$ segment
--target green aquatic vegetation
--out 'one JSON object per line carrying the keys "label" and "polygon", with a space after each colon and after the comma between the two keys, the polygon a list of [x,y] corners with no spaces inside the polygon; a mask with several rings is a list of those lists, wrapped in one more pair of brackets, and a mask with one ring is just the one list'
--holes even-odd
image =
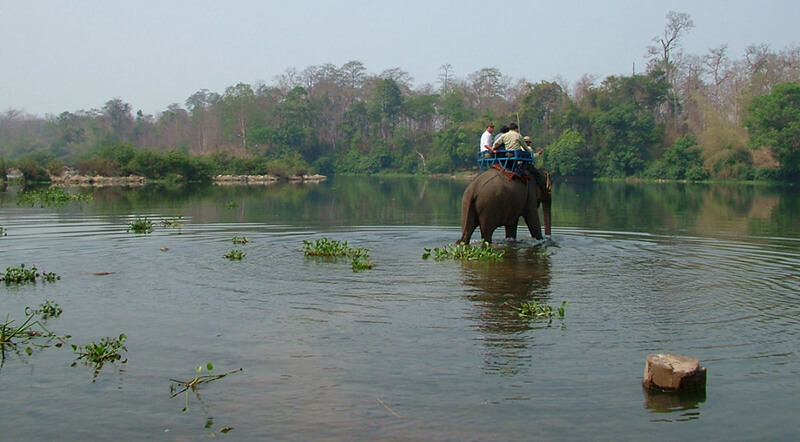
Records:
{"label": "green aquatic vegetation", "polygon": [[346,241],[342,242],[323,237],[316,240],[314,242],[303,240],[303,250],[306,256],[329,257],[349,257],[352,259],[351,264],[353,271],[361,271],[373,268],[374,266],[370,260],[369,255],[369,250],[365,248],[356,248],[349,246]]}
{"label": "green aquatic vegetation", "polygon": [[38,309],[34,310],[29,307],[26,308],[26,314],[40,315],[42,319],[46,321],[47,319],[54,318],[59,316],[63,313],[63,309],[56,303],[48,300],[46,300],[44,304],[40,304]]}
{"label": "green aquatic vegetation", "polygon": [[39,272],[38,269],[34,266],[28,269],[25,268],[25,264],[21,264],[17,267],[7,267],[5,273],[0,275],[0,281],[5,282],[6,285],[15,284],[20,284],[30,282],[35,283],[38,277],[43,282],[53,283],[61,277],[52,272]]}
{"label": "green aquatic vegetation", "polygon": [[127,363],[127,359],[123,360],[120,351],[128,351],[124,344],[127,339],[126,334],[120,334],[118,338],[105,337],[101,339],[99,343],[92,342],[84,346],[80,346],[72,345],[73,352],[78,356],[72,364],[73,368],[80,360],[85,365],[94,367],[93,378],[96,378],[100,371],[106,363],[113,363],[118,361],[122,364]]}
{"label": "green aquatic vegetation", "polygon": [[351,266],[354,272],[356,272],[371,269],[375,266],[372,263],[369,258],[369,254],[367,249],[356,249],[356,253],[352,258]]}
{"label": "green aquatic vegetation", "polygon": [[[196,376],[191,380],[187,381],[183,381],[171,378],[170,391],[171,398],[175,397],[186,392],[186,401],[182,412],[187,412],[189,405],[190,393],[194,393],[201,404],[203,403],[198,391],[199,386],[221,379],[231,374],[243,371],[242,368],[224,373],[218,374],[201,374],[204,369],[203,365],[196,368]],[[213,369],[213,363],[206,363],[205,369],[210,373]]]}
{"label": "green aquatic vegetation", "polygon": [[0,226],[0,237],[7,236],[7,229],[5,229],[1,224]]}
{"label": "green aquatic vegetation", "polygon": [[234,236],[232,239],[233,244],[246,244],[251,242],[248,238],[244,237],[242,237]]}
{"label": "green aquatic vegetation", "polygon": [[182,216],[178,216],[172,218],[166,219],[162,219],[161,223],[162,227],[169,228],[176,228],[180,229],[184,224],[182,221]]}
{"label": "green aquatic vegetation", "polygon": [[52,272],[40,272],[39,277],[45,282],[52,283],[56,281],[61,279],[60,276]]}
{"label": "green aquatic vegetation", "polygon": [[152,233],[154,229],[154,225],[152,221],[145,217],[146,218],[137,218],[129,224],[128,231],[132,231],[137,234],[147,234]]}
{"label": "green aquatic vegetation", "polygon": [[82,202],[91,201],[92,197],[88,194],[74,194],[69,192],[63,188],[59,187],[50,187],[46,189],[38,189],[25,191],[18,194],[18,205],[29,204],[32,206],[38,203],[42,207],[63,205],[73,201]]}
{"label": "green aquatic vegetation", "polygon": [[40,348],[48,347],[49,345],[45,343],[38,342],[40,338],[45,339],[47,343],[54,339],[58,339],[54,346],[60,348],[63,344],[70,336],[61,337],[51,332],[41,323],[35,319],[35,314],[29,313],[24,322],[17,326],[13,324],[16,322],[7,315],[4,322],[0,323],[0,367],[5,360],[5,353],[7,349],[16,349],[21,346],[29,344],[23,351],[30,356],[33,352],[33,345]]}
{"label": "green aquatic vegetation", "polygon": [[325,237],[315,240],[314,242],[303,240],[303,250],[306,256],[324,256],[329,257],[352,256],[355,250],[353,247],[349,246],[346,241],[342,242],[335,240],[331,240]]}
{"label": "green aquatic vegetation", "polygon": [[226,203],[226,207],[229,209],[235,209],[238,207],[238,203],[236,201],[232,200],[231,200]]}
{"label": "green aquatic vegetation", "polygon": [[228,259],[233,260],[242,260],[242,259],[245,255],[245,254],[242,250],[234,249],[225,253],[223,256]]}
{"label": "green aquatic vegetation", "polygon": [[487,241],[482,241],[481,247],[476,247],[466,244],[446,245],[441,248],[425,248],[422,257],[424,259],[429,259],[432,255],[435,261],[439,261],[448,259],[468,261],[483,261],[500,260],[504,258],[505,251],[491,248]]}
{"label": "green aquatic vegetation", "polygon": [[545,304],[541,304],[534,300],[530,302],[522,302],[519,307],[510,306],[514,309],[518,311],[520,317],[533,320],[546,320],[550,323],[553,318],[563,319],[565,314],[565,309],[569,302],[564,301],[560,307],[555,307]]}

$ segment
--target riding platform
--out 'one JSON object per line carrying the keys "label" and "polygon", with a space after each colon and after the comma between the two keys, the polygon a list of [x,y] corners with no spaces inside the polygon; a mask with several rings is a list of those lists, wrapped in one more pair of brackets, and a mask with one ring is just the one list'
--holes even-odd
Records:
{"label": "riding platform", "polygon": [[484,171],[496,166],[508,171],[518,173],[523,170],[526,170],[528,166],[532,164],[533,160],[532,152],[521,150],[500,150],[495,154],[482,152],[478,153],[477,159],[479,170]]}

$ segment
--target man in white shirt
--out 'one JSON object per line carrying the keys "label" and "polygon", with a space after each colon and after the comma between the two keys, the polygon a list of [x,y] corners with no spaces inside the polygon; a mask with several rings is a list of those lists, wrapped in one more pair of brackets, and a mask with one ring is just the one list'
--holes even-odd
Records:
{"label": "man in white shirt", "polygon": [[494,123],[488,123],[485,130],[481,136],[480,147],[480,151],[481,155],[485,158],[489,158],[494,155],[492,134],[494,130]]}

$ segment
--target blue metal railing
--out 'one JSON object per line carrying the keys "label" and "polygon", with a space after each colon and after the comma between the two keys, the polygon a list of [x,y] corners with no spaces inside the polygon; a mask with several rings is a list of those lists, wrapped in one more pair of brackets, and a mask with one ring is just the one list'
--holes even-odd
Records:
{"label": "blue metal railing", "polygon": [[499,150],[496,155],[490,152],[485,157],[483,152],[478,153],[477,159],[479,170],[483,171],[492,167],[495,163],[506,169],[512,171],[520,166],[533,161],[533,157],[532,152],[520,150]]}

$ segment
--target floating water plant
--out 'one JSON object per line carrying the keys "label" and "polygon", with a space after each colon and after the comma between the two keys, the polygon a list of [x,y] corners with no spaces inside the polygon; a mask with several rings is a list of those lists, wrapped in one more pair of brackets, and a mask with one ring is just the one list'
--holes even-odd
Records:
{"label": "floating water plant", "polygon": [[303,249],[306,256],[335,257],[350,257],[353,271],[360,271],[373,268],[374,267],[369,258],[369,250],[365,248],[354,248],[349,246],[347,242],[341,242],[323,237],[316,240],[314,242],[303,240]]}
{"label": "floating water plant", "polygon": [[352,258],[351,266],[354,272],[372,269],[374,266],[369,258],[368,249],[356,249],[357,253]]}
{"label": "floating water plant", "polygon": [[225,253],[223,256],[228,259],[233,260],[242,260],[242,259],[245,255],[245,254],[242,250],[234,249]]}
{"label": "floating water plant", "polygon": [[148,234],[153,232],[154,228],[152,221],[145,217],[146,218],[137,218],[129,224],[129,228],[128,231],[132,231],[138,234]]}
{"label": "floating water plant", "polygon": [[168,219],[162,219],[161,225],[166,228],[176,228],[180,229],[184,224],[182,221],[182,216],[178,216]]}
{"label": "floating water plant", "polygon": [[428,259],[432,256],[437,261],[449,259],[469,261],[484,261],[499,260],[503,259],[505,252],[502,250],[493,249],[486,241],[482,241],[482,245],[478,247],[471,246],[467,244],[445,245],[441,249],[437,247],[432,249],[426,248],[422,256],[423,259]]}
{"label": "floating water plant", "polygon": [[[34,319],[35,315],[31,313],[27,315],[25,321],[19,326],[14,325],[14,320],[7,315],[4,322],[0,323],[0,366],[5,359],[5,353],[7,349],[16,349],[20,346],[29,343],[36,338],[56,339],[59,341],[53,346],[62,347],[63,343],[70,336],[60,337],[51,332],[38,321]],[[23,350],[28,355],[33,354],[33,348],[29,346]],[[36,342],[35,346],[43,348],[49,345]]]}
{"label": "floating water plant", "polygon": [[[190,392],[194,393],[202,405],[202,400],[197,389],[200,385],[209,383],[225,377],[231,374],[243,371],[242,368],[224,373],[220,374],[209,374],[201,375],[204,369],[203,366],[199,366],[195,369],[197,374],[191,381],[183,381],[175,379],[170,379],[171,382],[170,389],[171,398],[186,392],[186,402],[182,412],[186,412],[189,407]],[[213,370],[213,363],[206,363],[205,369],[209,372]]]}
{"label": "floating water plant", "polygon": [[28,282],[36,282],[37,278],[45,282],[53,283],[61,277],[51,272],[38,272],[37,268],[34,266],[28,269],[25,268],[25,264],[21,264],[17,267],[7,267],[5,273],[6,274],[0,274],[0,281],[5,282],[6,285],[15,284],[20,284]]}
{"label": "floating water plant", "polygon": [[54,318],[60,316],[63,310],[57,303],[47,300],[46,299],[45,303],[40,305],[38,309],[34,310],[29,307],[26,308],[26,314],[40,315],[41,318],[46,321],[47,319]]}
{"label": "floating water plant", "polygon": [[0,237],[5,236],[7,236],[7,229],[3,228],[4,227],[0,225]]}
{"label": "floating water plant", "polygon": [[232,239],[233,244],[246,244],[251,242],[248,238],[244,237],[242,237],[234,236]]}
{"label": "floating water plant", "polygon": [[120,334],[118,338],[105,337],[98,343],[93,342],[81,347],[72,344],[72,349],[78,356],[72,364],[74,366],[82,360],[83,365],[89,365],[94,366],[93,378],[96,378],[100,371],[106,363],[113,363],[118,361],[122,364],[126,363],[127,359],[123,360],[120,351],[128,351],[124,344],[127,339],[126,335]]}
{"label": "floating water plant", "polygon": [[350,256],[354,253],[355,249],[349,246],[347,242],[342,242],[335,240],[330,240],[325,237],[315,240],[314,242],[303,240],[303,250],[306,256],[325,256],[329,257]]}
{"label": "floating water plant", "polygon": [[560,307],[555,307],[545,304],[541,304],[536,301],[529,302],[522,302],[519,307],[510,306],[518,311],[520,317],[535,320],[546,320],[550,323],[554,317],[556,318],[563,319],[565,314],[565,309],[568,304],[565,300]]}
{"label": "floating water plant", "polygon": [[238,203],[236,201],[232,200],[229,200],[226,205],[228,209],[234,209],[238,207]]}
{"label": "floating water plant", "polygon": [[46,189],[37,189],[18,193],[18,204],[29,204],[32,206],[38,202],[42,207],[47,206],[63,205],[75,201],[82,202],[89,201],[93,198],[88,194],[73,194],[60,187],[50,187]]}

